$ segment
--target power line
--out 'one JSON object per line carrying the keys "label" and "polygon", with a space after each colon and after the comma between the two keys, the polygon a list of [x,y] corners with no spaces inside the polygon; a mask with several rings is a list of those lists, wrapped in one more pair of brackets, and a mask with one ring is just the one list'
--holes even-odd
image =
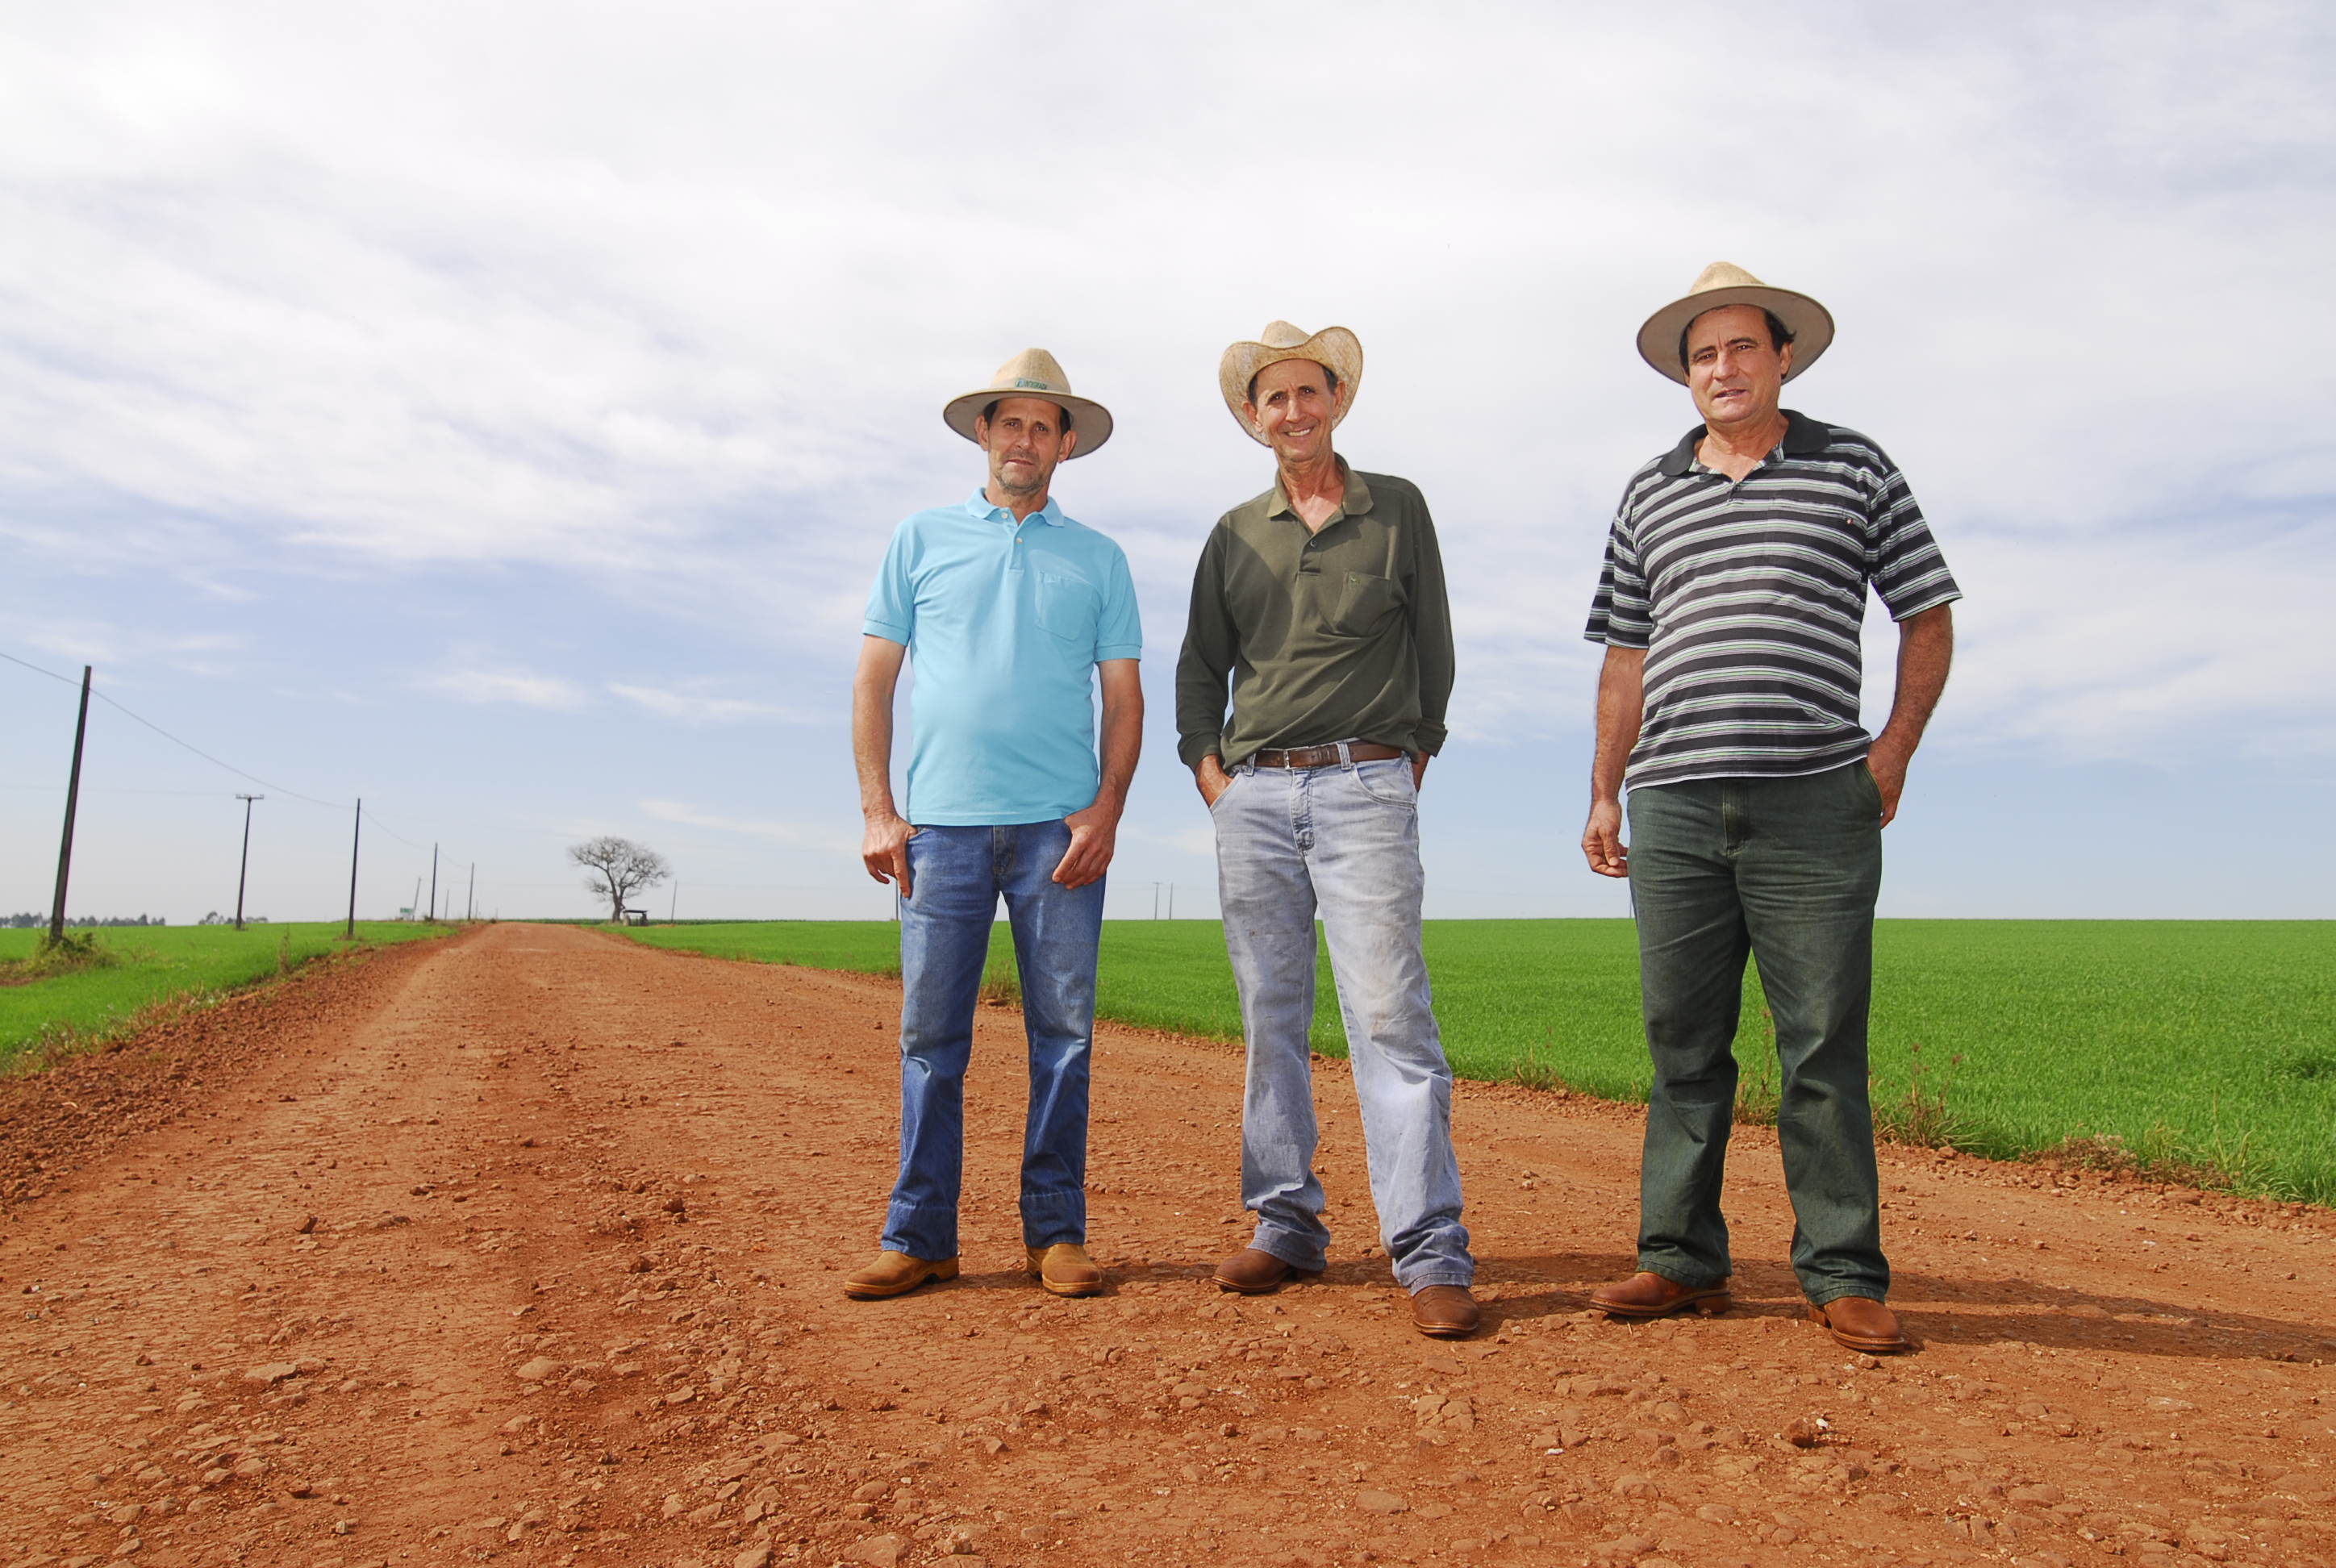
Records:
{"label": "power line", "polygon": [[4,659],[70,686],[77,684],[68,677],[0,651],[0,659]]}
{"label": "power line", "polygon": [[[307,796],[229,764],[169,733],[102,691],[92,689],[92,695],[163,738],[211,764],[247,780],[309,803],[337,809],[337,803]],[[0,657],[69,685],[76,684],[63,677],[11,655],[0,653]]]}
{"label": "power line", "polygon": [[[307,795],[232,765],[175,736],[94,687],[91,694],[173,744],[222,769],[295,800],[336,811],[339,803]],[[384,825],[383,817],[439,826],[458,825],[490,833],[573,839],[574,833],[511,824],[492,824],[376,811],[375,829],[417,852],[428,847]],[[833,853],[832,849],[791,845],[667,840],[664,842],[671,847],[733,853]],[[0,658],[73,687],[79,682],[15,656],[0,651]],[[109,789],[86,793],[106,793],[232,796],[233,792]],[[8,788],[51,788],[54,786],[4,785]]]}
{"label": "power line", "polygon": [[[173,790],[123,787],[104,787],[86,786],[82,790],[83,794],[118,794],[211,798],[238,798],[235,792],[210,790]],[[24,790],[62,794],[63,786],[24,784],[0,784],[0,789]]]}

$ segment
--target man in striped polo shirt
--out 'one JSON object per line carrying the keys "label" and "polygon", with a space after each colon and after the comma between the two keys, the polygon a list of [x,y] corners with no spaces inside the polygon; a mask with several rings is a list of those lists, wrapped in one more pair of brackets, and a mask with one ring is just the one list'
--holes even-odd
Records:
{"label": "man in striped polo shirt", "polygon": [[[1896,814],[1909,762],[1948,677],[1956,586],[1901,472],[1870,438],[1779,407],[1781,385],[1815,361],[1834,335],[1825,307],[1718,262],[1640,329],[1639,349],[1657,371],[1688,386],[1705,422],[1631,478],[1613,522],[1586,636],[1605,646],[1585,853],[1593,872],[1630,880],[1640,945],[1644,1016],[1654,1070],[1644,1144],[1638,1273],[1593,1292],[1594,1307],[1621,1318],[1726,1310],[1732,1266],[1719,1199],[1738,1072],[1732,1055],[1746,957],[1756,959],[1773,1017],[1780,1066],[1778,1135],[1796,1221],[1791,1260],[1814,1316],[1847,1347],[1880,1354],[1909,1348],[1889,1308],[1867,1080],[1873,918],[1882,873],[1881,830]],[[1895,701],[1879,736],[1860,727],[1861,624],[1869,583],[1900,627]],[[1630,842],[1621,840],[1626,787]]]}

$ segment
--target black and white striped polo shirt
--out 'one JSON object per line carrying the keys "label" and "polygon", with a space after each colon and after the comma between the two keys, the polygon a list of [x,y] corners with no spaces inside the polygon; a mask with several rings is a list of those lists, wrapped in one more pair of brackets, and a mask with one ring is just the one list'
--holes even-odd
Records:
{"label": "black and white striped polo shirt", "polygon": [[1872,739],[1859,723],[1860,634],[1867,583],[1898,621],[1961,596],[1901,472],[1870,438],[1786,411],[1787,434],[1762,463],[1738,482],[1695,460],[1702,425],[1631,478],[1612,526],[1585,637],[1595,643],[1646,649],[1643,724],[1624,779],[1634,789],[1710,777],[1806,775],[1845,765],[1864,756]]}

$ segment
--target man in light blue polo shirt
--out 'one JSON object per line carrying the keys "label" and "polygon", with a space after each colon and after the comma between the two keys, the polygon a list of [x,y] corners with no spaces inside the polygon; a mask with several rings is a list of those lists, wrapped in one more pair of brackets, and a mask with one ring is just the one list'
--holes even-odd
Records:
{"label": "man in light blue polo shirt", "polygon": [[[853,698],[853,737],[865,821],[863,860],[872,878],[900,887],[903,997],[900,1162],[876,1261],[847,1278],[846,1293],[861,1300],[895,1296],[958,1273],[965,1081],[979,984],[998,898],[1005,899],[1020,975],[1031,1076],[1019,1203],[1027,1270],[1051,1293],[1096,1294],[1104,1278],[1085,1251],[1089,1064],[1104,881],[1142,739],[1141,630],[1126,559],[1114,542],[1066,516],[1047,493],[1056,465],[1100,448],[1113,427],[1104,405],[1076,395],[1051,354],[1030,348],[1002,366],[988,386],[947,404],[944,422],[986,451],[988,480],[963,503],[915,513],[897,528],[870,597]],[[891,784],[894,696],[904,657],[915,665],[906,800],[896,804]],[[1100,766],[1093,722],[1098,671],[1103,701]]]}

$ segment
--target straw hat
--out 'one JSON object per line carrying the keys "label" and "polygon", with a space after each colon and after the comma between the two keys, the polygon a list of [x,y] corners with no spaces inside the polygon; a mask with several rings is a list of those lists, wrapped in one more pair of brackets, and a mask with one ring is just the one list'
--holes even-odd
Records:
{"label": "straw hat", "polygon": [[1262,329],[1260,341],[1236,342],[1225,351],[1220,365],[1220,389],[1229,408],[1241,427],[1262,445],[1271,443],[1242,414],[1251,379],[1267,365],[1287,359],[1306,359],[1327,366],[1348,390],[1346,404],[1334,415],[1334,429],[1351,410],[1354,393],[1363,371],[1363,353],[1358,337],[1346,327],[1333,326],[1310,335],[1285,321],[1275,320]]}
{"label": "straw hat", "polygon": [[1640,329],[1636,342],[1640,355],[1657,372],[1684,385],[1688,377],[1679,363],[1679,336],[1698,314],[1727,306],[1749,305],[1773,312],[1794,335],[1792,368],[1784,379],[1789,381],[1810,367],[1828,346],[1835,334],[1834,318],[1823,305],[1806,295],[1767,286],[1745,269],[1725,261],[1715,261],[1703,269],[1684,297],[1655,312]]}
{"label": "straw hat", "polygon": [[1022,351],[999,367],[987,386],[953,398],[944,406],[943,416],[948,426],[970,441],[978,441],[974,427],[987,406],[1007,396],[1030,396],[1053,402],[1064,409],[1078,438],[1072,459],[1090,455],[1108,440],[1114,429],[1112,415],[1102,404],[1072,394],[1069,383],[1056,359],[1044,348],[1031,347]]}

